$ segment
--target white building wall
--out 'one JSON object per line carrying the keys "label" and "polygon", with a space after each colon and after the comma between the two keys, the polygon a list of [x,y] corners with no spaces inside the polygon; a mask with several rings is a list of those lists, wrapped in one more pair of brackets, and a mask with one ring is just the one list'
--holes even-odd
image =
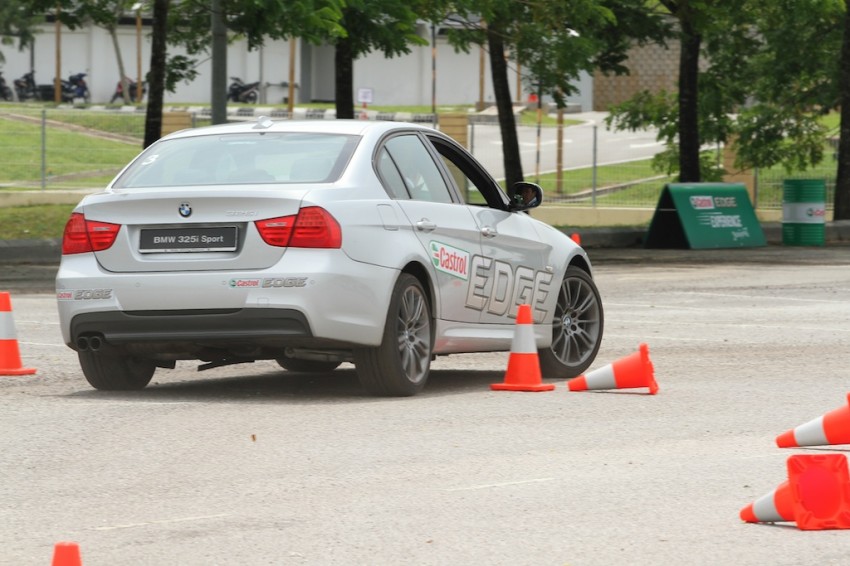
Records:
{"label": "white building wall", "polygon": [[[411,53],[388,59],[381,52],[374,52],[354,62],[355,101],[357,88],[372,88],[374,98],[373,105],[409,105],[430,106],[432,101],[432,51],[430,45],[411,47]],[[62,77],[85,71],[93,103],[108,103],[119,80],[118,63],[111,39],[104,29],[93,27],[72,31],[63,27],[60,35]],[[488,56],[482,70],[479,48],[472,48],[470,53],[456,52],[443,37],[438,37],[436,55],[436,105],[476,104],[480,100],[479,81],[482,71],[484,78],[484,103],[494,103]],[[267,83],[266,100],[268,104],[283,105],[289,90],[281,85],[289,80],[290,41],[270,41],[260,50],[248,51],[246,41],[240,40],[229,45],[227,77],[237,76],[247,82],[261,81]],[[332,46],[306,46],[310,68],[304,76],[310,82],[303,95],[296,90],[296,103],[317,100],[330,101],[334,100],[334,52]],[[207,57],[197,64],[198,77],[190,83],[179,82],[175,93],[166,93],[165,104],[208,105],[210,100],[211,62]],[[38,85],[52,83],[55,70],[55,25],[47,24],[40,29],[32,56]],[[137,73],[136,26],[122,26],[117,32],[126,74],[135,80]],[[8,84],[30,70],[30,51],[20,52],[11,46],[2,46],[6,61],[2,69]],[[142,76],[148,72],[150,55],[150,26],[144,26],[142,38]],[[592,80],[588,77],[580,82],[582,94],[573,98],[588,110],[592,99]],[[513,98],[517,99],[517,82],[514,63],[509,61],[509,83]],[[301,53],[295,59],[295,83],[301,84]],[[523,84],[521,98],[527,99],[527,87]],[[181,53],[170,46],[170,54]],[[297,49],[304,45],[299,40]]]}

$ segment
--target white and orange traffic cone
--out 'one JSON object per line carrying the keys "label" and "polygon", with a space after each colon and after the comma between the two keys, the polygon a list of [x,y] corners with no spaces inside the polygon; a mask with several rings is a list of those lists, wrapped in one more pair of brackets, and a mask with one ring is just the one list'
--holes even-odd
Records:
{"label": "white and orange traffic cone", "polygon": [[793,455],[787,460],[788,480],[771,492],[743,508],[740,513],[740,518],[748,523],[792,521],[802,530],[850,529],[850,478],[846,456],[842,454],[829,454],[825,455]]}
{"label": "white and orange traffic cone", "polygon": [[10,296],[9,292],[0,292],[0,376],[17,376],[34,374],[37,370],[22,367],[18,344],[12,312]]}
{"label": "white and orange traffic cone", "polygon": [[654,367],[649,358],[648,344],[640,344],[638,351],[603,367],[569,380],[567,384],[570,391],[576,391],[649,387],[649,394],[655,395],[659,388],[654,377]]}
{"label": "white and orange traffic cone", "polygon": [[786,432],[780,435],[776,439],[777,446],[781,448],[842,444],[850,444],[850,393],[847,398],[847,404]]}
{"label": "white and orange traffic cone", "polygon": [[759,498],[745,507],[740,512],[740,517],[743,521],[751,523],[766,522],[773,522],[794,521],[794,504],[791,489],[788,481],[786,481],[769,493]]}
{"label": "white and orange traffic cone", "polygon": [[530,304],[521,304],[518,308],[515,330],[507,369],[503,383],[491,384],[491,390],[530,391],[549,391],[555,389],[555,384],[543,384],[533,328],[533,323]]}

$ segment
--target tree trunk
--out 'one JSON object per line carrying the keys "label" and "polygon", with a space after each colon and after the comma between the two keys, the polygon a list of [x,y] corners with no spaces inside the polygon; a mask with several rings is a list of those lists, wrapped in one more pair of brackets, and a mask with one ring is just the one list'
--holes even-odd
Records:
{"label": "tree trunk", "polygon": [[509,85],[507,64],[505,59],[504,44],[500,28],[497,23],[489,22],[487,29],[487,35],[490,58],[491,75],[496,102],[503,147],[503,159],[506,187],[511,187],[513,184],[524,180],[518,142],[516,124],[513,112],[513,105]]}
{"label": "tree trunk", "polygon": [[212,36],[211,61],[211,124],[222,124],[227,122],[227,30],[224,15],[224,6],[222,0],[211,0],[211,32]]}
{"label": "tree trunk", "polygon": [[353,85],[353,65],[354,59],[352,45],[352,41],[347,37],[337,39],[335,46],[335,97],[336,115],[337,119],[354,119]]}
{"label": "tree trunk", "polygon": [[844,29],[841,53],[839,81],[841,109],[837,175],[834,199],[834,220],[845,220],[850,219],[850,0],[845,0],[847,7],[844,18]]}
{"label": "tree trunk", "polygon": [[118,65],[120,79],[122,86],[123,99],[125,104],[130,105],[130,100],[127,82],[125,74],[126,73],[115,27],[112,26],[107,29],[112,41]]}
{"label": "tree trunk", "polygon": [[698,80],[701,37],[695,30],[691,22],[680,17],[681,33],[681,46],[678,83],[679,91],[678,101],[679,105],[679,163],[680,167],[679,182],[701,182],[700,163],[700,138],[698,120]]}
{"label": "tree trunk", "polygon": [[152,40],[151,49],[150,70],[147,77],[149,87],[148,102],[146,111],[145,126],[144,147],[148,147],[161,137],[162,125],[162,115],[165,87],[166,59],[167,48],[166,44],[167,22],[169,0],[153,0]]}

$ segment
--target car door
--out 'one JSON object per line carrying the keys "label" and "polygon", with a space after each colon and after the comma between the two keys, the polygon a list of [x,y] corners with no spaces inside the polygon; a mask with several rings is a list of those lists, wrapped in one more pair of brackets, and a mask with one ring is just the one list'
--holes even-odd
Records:
{"label": "car door", "polygon": [[530,304],[535,322],[543,322],[551,313],[552,295],[557,289],[557,282],[552,281],[556,270],[552,260],[552,246],[546,243],[537,230],[534,221],[524,212],[511,211],[508,198],[488,173],[462,148],[436,135],[429,138],[464,198],[476,224],[481,244],[481,256],[472,260],[470,287],[466,303],[467,308],[475,308],[481,312],[480,322],[498,324],[514,323],[519,304]]}
{"label": "car door", "polygon": [[481,254],[479,229],[468,207],[463,205],[435,160],[435,155],[418,134],[412,132],[393,136],[383,143],[377,154],[377,169],[385,186],[410,223],[411,228],[425,250],[440,299],[439,319],[476,324],[479,320],[479,310],[466,306],[471,260]]}

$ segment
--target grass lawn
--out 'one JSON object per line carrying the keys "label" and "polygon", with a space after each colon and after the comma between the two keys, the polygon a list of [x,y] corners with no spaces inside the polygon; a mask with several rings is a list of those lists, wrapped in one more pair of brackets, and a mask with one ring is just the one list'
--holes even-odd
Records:
{"label": "grass lawn", "polygon": [[13,207],[0,208],[0,240],[47,239],[57,239],[62,237],[63,229],[75,205],[37,205],[35,206]]}

